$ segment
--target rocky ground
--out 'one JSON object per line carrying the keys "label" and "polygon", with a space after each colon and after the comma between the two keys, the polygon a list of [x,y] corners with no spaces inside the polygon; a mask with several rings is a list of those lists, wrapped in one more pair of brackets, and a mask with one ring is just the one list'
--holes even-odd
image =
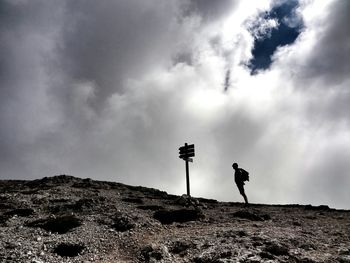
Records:
{"label": "rocky ground", "polygon": [[209,199],[170,195],[165,192],[150,188],[129,186],[117,183],[96,181],[62,175],[31,181],[0,181],[0,262],[174,262],[214,263],[227,262],[350,262],[350,211],[331,209],[327,206],[295,205],[274,206],[270,205],[252,205],[246,208],[240,203],[219,202]]}

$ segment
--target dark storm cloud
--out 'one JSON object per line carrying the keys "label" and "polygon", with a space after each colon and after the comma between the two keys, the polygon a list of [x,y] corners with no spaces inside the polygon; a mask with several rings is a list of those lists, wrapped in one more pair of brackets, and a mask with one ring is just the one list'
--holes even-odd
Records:
{"label": "dark storm cloud", "polygon": [[[316,40],[312,47],[312,52],[303,55],[293,70],[298,77],[292,78],[295,83],[295,87],[304,90],[310,98],[310,102],[307,107],[310,120],[316,120],[320,123],[327,123],[331,126],[336,125],[340,121],[344,122],[350,125],[350,92],[349,87],[350,65],[349,63],[350,59],[350,26],[350,1],[336,1],[329,6],[323,23],[324,27],[324,31],[317,31]],[[317,29],[320,25],[314,25]]]}
{"label": "dark storm cloud", "polygon": [[[45,61],[51,59],[51,37],[56,29],[55,24],[60,22],[59,18],[60,8],[53,10],[51,2],[33,1],[29,2],[13,1],[1,1],[0,14],[0,46],[1,50],[0,57],[0,89],[1,93],[0,100],[0,151],[1,177],[10,177],[14,174],[26,174],[27,170],[25,155],[30,153],[34,148],[31,147],[41,130],[52,127],[50,121],[55,118],[50,109],[46,109],[47,103],[46,88],[44,84],[45,80],[42,76],[46,74]],[[53,102],[52,109],[55,107]]]}
{"label": "dark storm cloud", "polygon": [[[1,14],[1,30],[0,79],[1,95],[0,99],[1,177],[17,177],[26,176],[30,177],[59,172],[73,173],[76,168],[98,160],[104,150],[90,141],[98,124],[102,134],[104,128],[99,119],[106,104],[106,100],[113,94],[120,94],[124,92],[124,85],[132,78],[142,78],[146,72],[170,65],[172,51],[180,35],[181,27],[177,19],[177,13],[180,9],[180,1],[163,3],[154,0],[141,5],[139,1],[121,1],[98,3],[94,1],[57,2],[53,1],[2,1]],[[82,150],[86,152],[85,157],[80,158]],[[67,157],[68,153],[76,158]],[[123,129],[122,125],[116,129]]]}
{"label": "dark storm cloud", "polygon": [[137,78],[143,75],[150,67],[156,66],[160,67],[169,66],[169,58],[176,48],[176,44],[180,31],[180,26],[176,16],[179,11],[179,7],[183,1],[179,1],[179,6],[173,1],[166,3],[151,1],[142,4],[138,1],[123,1],[105,1],[101,2],[91,1],[71,1],[67,3],[64,29],[63,42],[60,55],[63,59],[63,65],[69,73],[72,79],[80,81],[93,81],[97,88],[94,95],[93,104],[95,108],[104,103],[107,98],[114,93],[123,93],[125,81],[130,78]]}
{"label": "dark storm cloud", "polygon": [[237,0],[218,0],[214,1],[208,0],[191,0],[190,10],[193,11],[197,13],[202,17],[203,17],[204,21],[214,21],[225,15],[226,15],[231,12],[237,3]]}
{"label": "dark storm cloud", "polygon": [[322,76],[322,78],[325,82],[324,87],[332,88],[332,86],[342,83],[344,80],[348,80],[348,76],[350,75],[350,45],[349,47],[350,39],[350,1],[336,1],[330,5],[326,19],[327,23],[324,24],[325,30],[317,34],[317,41],[313,51],[310,55],[305,57],[309,66],[302,69],[302,75],[305,81],[309,78],[314,78]]}
{"label": "dark storm cloud", "polygon": [[[30,48],[26,48],[24,41],[28,41],[27,36],[32,34],[34,39],[35,35],[40,36],[40,34],[45,35],[50,28],[49,23],[43,23],[43,21],[50,22],[49,20],[54,20],[54,18],[49,19],[48,10],[49,12],[49,5],[45,4],[41,5],[38,1],[34,1],[30,4],[17,5],[6,1],[1,1],[0,6],[0,46],[2,51],[0,54],[0,76],[2,83],[1,90],[5,96],[0,97],[3,99],[16,93],[17,89],[13,87],[14,85],[13,81],[18,82],[22,81],[21,76],[23,75],[30,76],[31,68],[27,66],[32,63],[29,60],[30,55],[25,52]],[[22,66],[22,71],[17,71]],[[18,72],[21,75],[18,78]]]}
{"label": "dark storm cloud", "polygon": [[[182,12],[190,5],[184,1],[154,1],[145,2],[141,1],[114,1],[108,2],[84,1],[44,1],[11,1],[3,2],[1,41],[1,73],[0,86],[2,90],[0,120],[1,118],[1,178],[18,178],[24,176],[30,178],[58,173],[71,173],[78,176],[97,176],[117,180],[112,175],[116,173],[130,182],[141,184],[150,183],[166,172],[152,172],[152,177],[144,179],[143,174],[149,174],[149,169],[154,168],[153,159],[173,158],[171,152],[163,153],[170,141],[171,147],[176,149],[178,143],[176,132],[182,130],[177,126],[184,122],[174,116],[179,114],[178,102],[174,103],[168,100],[177,96],[164,92],[156,82],[150,82],[148,86],[141,86],[135,91],[134,84],[155,74],[159,79],[164,70],[173,66],[172,58],[189,38],[187,34],[193,34],[191,17],[181,17]],[[159,162],[166,168],[172,163]],[[162,181],[173,180],[164,176]],[[136,161],[136,165],[129,164]]]}

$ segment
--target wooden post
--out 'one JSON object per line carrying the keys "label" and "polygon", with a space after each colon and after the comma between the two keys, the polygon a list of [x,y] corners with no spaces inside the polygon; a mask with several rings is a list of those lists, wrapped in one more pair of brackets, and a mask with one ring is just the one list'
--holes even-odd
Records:
{"label": "wooden post", "polygon": [[[186,179],[187,191],[187,195],[190,196],[190,188],[189,173],[189,164],[187,158],[185,162],[186,168]],[[187,147],[187,145],[189,144],[185,143],[185,147]]]}
{"label": "wooden post", "polygon": [[187,159],[186,162],[186,175],[187,191],[187,195],[190,196],[190,187],[189,172],[189,163]]}
{"label": "wooden post", "polygon": [[179,158],[183,159],[185,161],[186,175],[186,181],[187,195],[190,196],[190,186],[189,169],[189,162],[193,162],[193,160],[194,159],[190,158],[195,156],[195,153],[194,144],[188,145],[186,142],[185,145],[179,148]]}

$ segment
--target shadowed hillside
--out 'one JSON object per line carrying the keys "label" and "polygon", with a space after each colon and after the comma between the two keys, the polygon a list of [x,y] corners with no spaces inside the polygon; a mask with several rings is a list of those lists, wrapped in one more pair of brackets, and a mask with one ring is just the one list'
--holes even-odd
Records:
{"label": "shadowed hillside", "polygon": [[0,262],[163,262],[184,262],[207,263],[232,262],[350,262],[350,211],[331,209],[327,206],[295,205],[252,205],[245,209],[241,203],[220,202],[210,199],[170,195],[163,191],[139,186],[130,186],[118,183],[97,181],[64,175],[29,181],[0,181]]}

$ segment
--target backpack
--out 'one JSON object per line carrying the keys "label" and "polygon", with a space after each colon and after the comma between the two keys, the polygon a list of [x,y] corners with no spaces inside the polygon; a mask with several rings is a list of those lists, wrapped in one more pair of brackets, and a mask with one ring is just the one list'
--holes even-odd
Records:
{"label": "backpack", "polygon": [[245,170],[241,168],[240,169],[241,177],[242,181],[249,181],[249,172],[248,172]]}

